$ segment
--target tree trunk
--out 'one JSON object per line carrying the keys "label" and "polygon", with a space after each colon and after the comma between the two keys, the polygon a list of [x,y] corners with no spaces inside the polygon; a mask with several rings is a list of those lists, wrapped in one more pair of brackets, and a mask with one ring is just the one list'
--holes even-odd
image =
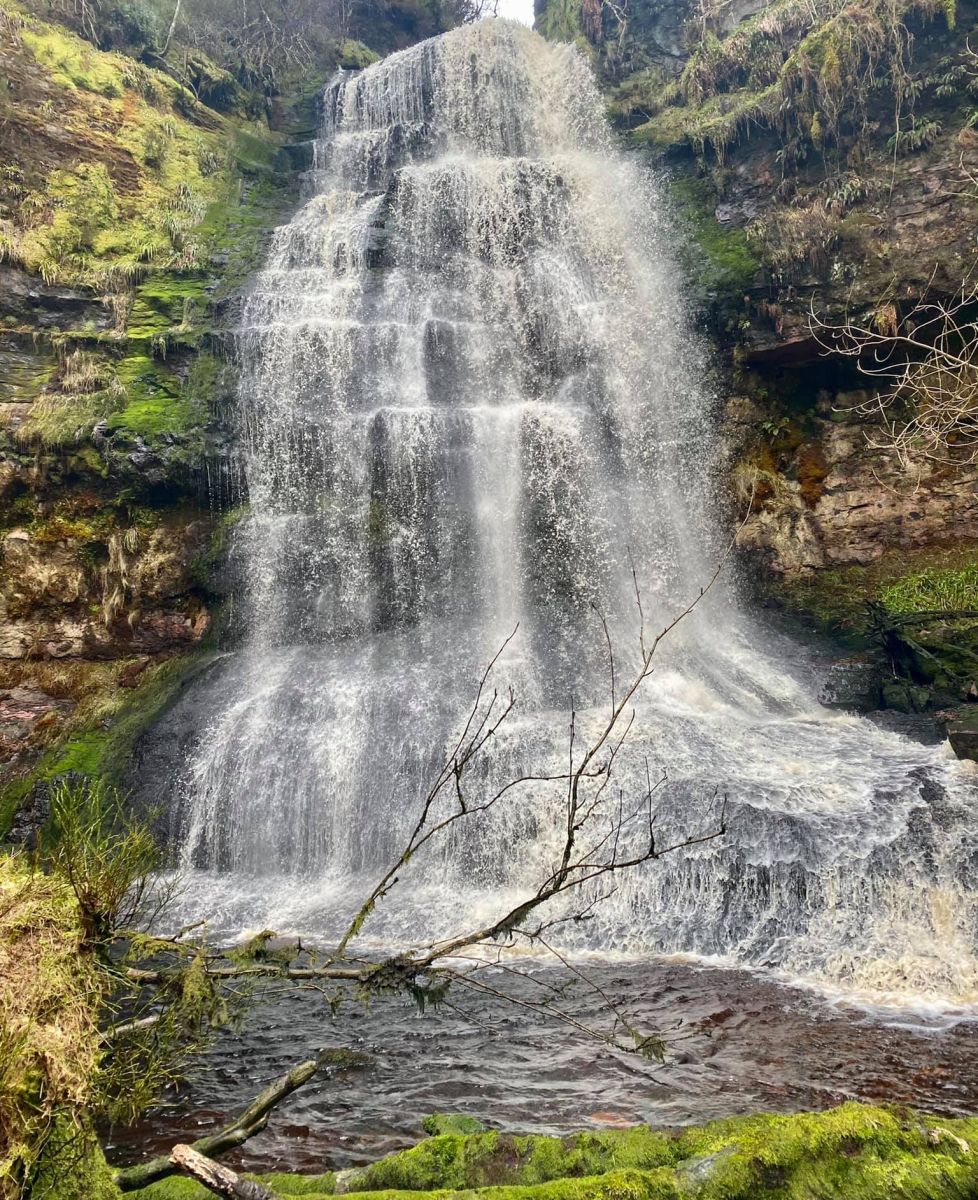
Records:
{"label": "tree trunk", "polygon": [[168,52],[173,38],[181,7],[182,0],[177,0],[176,4],[167,35],[160,57],[164,59]]}

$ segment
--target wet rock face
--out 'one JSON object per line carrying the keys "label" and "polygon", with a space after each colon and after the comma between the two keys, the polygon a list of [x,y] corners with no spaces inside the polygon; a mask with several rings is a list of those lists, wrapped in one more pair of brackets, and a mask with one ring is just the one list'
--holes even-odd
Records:
{"label": "wet rock face", "polygon": [[912,473],[892,455],[872,448],[869,439],[875,431],[858,425],[830,426],[826,428],[823,444],[831,469],[825,481],[825,491],[813,512],[828,563],[868,562],[879,556],[887,546],[915,547],[943,540],[951,529],[957,537],[978,537],[978,469],[971,467],[958,470],[920,461]]}
{"label": "wet rock face", "polygon": [[954,539],[978,539],[978,466],[944,466],[921,459],[909,467],[893,453],[879,447],[881,427],[846,413],[852,394],[838,394],[820,406],[840,418],[809,417],[795,447],[779,455],[771,451],[769,431],[778,418],[741,395],[730,398],[724,419],[729,441],[734,447],[736,483],[749,514],[738,535],[738,544],[746,551],[757,552],[775,576],[792,578],[835,567],[870,564],[895,547],[910,551]]}
{"label": "wet rock face", "polygon": [[47,284],[37,277],[7,264],[0,264],[0,318],[5,318],[4,323],[34,329],[60,329],[83,325],[91,327],[95,331],[104,331],[112,325],[110,310],[89,290],[77,289],[57,284]]}
{"label": "wet rock face", "polygon": [[972,705],[966,710],[957,714],[957,719],[948,723],[948,737],[952,747],[959,758],[972,760],[978,764],[978,705]]}
{"label": "wet rock face", "polygon": [[31,686],[20,686],[0,691],[0,761],[9,761],[22,747],[26,741],[69,709],[70,705],[66,701],[51,696],[39,688]]}
{"label": "wet rock face", "polygon": [[42,527],[35,533],[19,527],[3,536],[0,572],[0,609],[4,618],[0,631],[0,658],[114,658],[188,648],[200,640],[210,625],[210,612],[194,576],[195,561],[209,546],[210,524],[204,519],[141,531],[135,527],[102,532],[78,527],[62,530]]}

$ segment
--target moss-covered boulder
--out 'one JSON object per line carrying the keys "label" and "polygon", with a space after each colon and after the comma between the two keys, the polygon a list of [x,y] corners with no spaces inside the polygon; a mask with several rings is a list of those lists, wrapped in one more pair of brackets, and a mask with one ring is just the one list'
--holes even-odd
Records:
{"label": "moss-covered boulder", "polygon": [[[495,1133],[438,1135],[362,1169],[314,1177],[271,1175],[263,1180],[278,1196],[327,1196],[339,1194],[373,1200],[446,1200],[463,1197],[482,1200],[966,1200],[978,1187],[978,1119],[947,1120],[858,1104],[848,1104],[826,1112],[732,1118],[682,1130],[663,1132],[644,1127],[556,1138]],[[205,1191],[187,1180],[170,1179],[133,1194],[141,1200],[205,1200]]]}

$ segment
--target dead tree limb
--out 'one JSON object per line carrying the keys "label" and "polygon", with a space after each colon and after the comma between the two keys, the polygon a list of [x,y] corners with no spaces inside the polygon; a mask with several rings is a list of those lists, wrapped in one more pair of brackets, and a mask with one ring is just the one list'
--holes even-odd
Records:
{"label": "dead tree limb", "polygon": [[190,1145],[178,1144],[172,1150],[170,1160],[175,1168],[190,1176],[209,1190],[230,1200],[278,1200],[275,1194],[260,1183],[244,1179],[231,1169],[217,1163],[196,1151]]}
{"label": "dead tree limb", "polygon": [[[281,1101],[306,1083],[318,1069],[317,1060],[309,1060],[295,1066],[263,1090],[238,1116],[234,1121],[216,1133],[195,1141],[190,1148],[199,1155],[209,1156],[221,1154],[240,1145],[266,1127],[269,1114]],[[113,1178],[122,1192],[136,1190],[173,1174],[179,1169],[170,1155],[163,1155],[144,1163],[116,1171]],[[219,1193],[235,1196],[245,1193]],[[257,1193],[254,1200],[260,1200]]]}
{"label": "dead tree limb", "polygon": [[978,266],[974,263],[950,298],[933,293],[934,276],[919,300],[904,312],[894,299],[879,304],[870,318],[856,321],[847,315],[839,325],[827,322],[812,311],[810,318],[812,333],[826,352],[852,358],[861,374],[874,381],[877,389],[869,399],[854,406],[853,412],[879,422],[880,432],[866,435],[872,448],[894,451],[904,463],[922,459],[938,463],[974,464],[978,459]]}

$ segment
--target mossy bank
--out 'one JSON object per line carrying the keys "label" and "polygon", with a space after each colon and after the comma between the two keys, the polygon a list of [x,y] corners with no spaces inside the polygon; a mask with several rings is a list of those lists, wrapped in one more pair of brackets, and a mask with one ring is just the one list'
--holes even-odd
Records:
{"label": "mossy bank", "polygon": [[[495,1133],[434,1136],[413,1148],[358,1170],[316,1177],[268,1176],[263,1180],[277,1195],[401,1197],[483,1197],[487,1200],[811,1200],[938,1200],[973,1195],[978,1177],[978,1121],[933,1119],[854,1104],[822,1113],[736,1118],[670,1133],[642,1127],[605,1133],[585,1133],[562,1139]],[[189,1181],[170,1179],[133,1194],[143,1200],[203,1200],[207,1192]]]}

